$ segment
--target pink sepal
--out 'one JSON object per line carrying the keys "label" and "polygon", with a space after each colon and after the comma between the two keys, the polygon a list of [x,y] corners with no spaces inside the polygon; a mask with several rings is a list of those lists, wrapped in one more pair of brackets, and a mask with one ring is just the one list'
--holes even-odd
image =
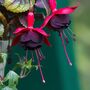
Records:
{"label": "pink sepal", "polygon": [[33,31],[35,31],[41,34],[46,37],[50,36],[43,30],[39,28],[33,28]]}
{"label": "pink sepal", "polygon": [[34,16],[33,12],[29,12],[28,15],[27,19],[28,23],[28,27],[33,27],[34,23]]}
{"label": "pink sepal", "polygon": [[50,8],[52,11],[52,12],[56,10],[56,0],[49,0],[49,4]]}

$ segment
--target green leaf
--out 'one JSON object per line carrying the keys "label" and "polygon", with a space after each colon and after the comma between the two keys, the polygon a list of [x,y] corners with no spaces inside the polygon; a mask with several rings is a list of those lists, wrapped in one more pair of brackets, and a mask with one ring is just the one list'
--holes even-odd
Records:
{"label": "green leaf", "polygon": [[5,87],[0,90],[13,90],[13,89],[8,87],[8,86]]}
{"label": "green leaf", "polygon": [[35,4],[35,0],[32,0],[33,7]]}
{"label": "green leaf", "polygon": [[32,11],[34,4],[35,6],[35,0],[30,0],[30,8]]}
{"label": "green leaf", "polygon": [[32,67],[32,60],[29,60],[25,65],[25,66],[27,69],[31,69]]}
{"label": "green leaf", "polygon": [[3,59],[1,53],[0,54],[0,63],[3,63]]}
{"label": "green leaf", "polygon": [[16,87],[16,86],[18,83],[19,75],[13,71],[9,71],[5,78],[5,81],[8,81],[8,86],[15,87]]}
{"label": "green leaf", "polygon": [[0,53],[0,62],[1,62],[5,63],[3,64],[6,65],[7,53]]}
{"label": "green leaf", "polygon": [[4,89],[4,85],[0,85],[0,90],[2,90],[3,87]]}
{"label": "green leaf", "polygon": [[29,0],[30,4],[30,5],[34,6],[35,5],[35,1],[37,0]]}
{"label": "green leaf", "polygon": [[4,74],[6,63],[7,54],[5,53],[0,53],[0,76],[3,77],[4,75]]}
{"label": "green leaf", "polygon": [[4,32],[4,25],[0,23],[0,37],[2,37]]}
{"label": "green leaf", "polygon": [[33,68],[36,68],[37,70],[37,65],[33,65],[32,63],[32,59],[31,59],[27,61],[28,62],[23,64],[23,68],[25,68],[29,70]]}
{"label": "green leaf", "polygon": [[0,90],[17,90],[17,88],[13,87],[5,86],[7,87],[5,87],[1,89]]}
{"label": "green leaf", "polygon": [[16,70],[18,68],[22,68],[23,64],[23,63],[18,62],[14,67],[13,70]]}

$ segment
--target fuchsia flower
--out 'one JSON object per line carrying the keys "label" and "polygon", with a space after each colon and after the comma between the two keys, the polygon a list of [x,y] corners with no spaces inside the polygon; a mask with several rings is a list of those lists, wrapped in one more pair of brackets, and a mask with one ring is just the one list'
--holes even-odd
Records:
{"label": "fuchsia flower", "polygon": [[49,1],[49,5],[52,12],[51,15],[47,16],[44,22],[41,27],[42,28],[44,28],[47,24],[51,18],[52,18],[56,15],[66,14],[67,15],[73,13],[75,10],[79,5],[79,4],[75,6],[71,7],[62,8],[58,9],[56,7],[56,0],[47,0]]}
{"label": "fuchsia flower", "polygon": [[[42,58],[43,60],[43,55],[41,54],[40,47],[41,47],[43,42],[44,42],[48,45],[50,45],[50,44],[47,38],[48,38],[49,35],[43,30],[40,28],[35,28],[33,27],[34,23],[34,16],[33,12],[29,12],[27,18],[28,26],[27,27],[23,27],[17,28],[15,32],[14,33],[16,36],[13,41],[12,44],[12,46],[18,44],[16,43],[20,43],[25,49],[34,50],[35,50],[38,61],[38,66],[41,74],[42,80],[45,84],[45,82],[44,77],[42,73],[41,67],[40,66],[40,62]],[[33,59],[33,54],[32,57]]]}
{"label": "fuchsia flower", "polygon": [[[68,60],[69,64],[72,66],[72,64],[68,56],[68,52],[67,54],[65,43],[64,45],[64,40],[65,39],[67,43],[68,41],[68,39],[64,31],[64,29],[68,29],[67,28],[69,29],[68,32],[69,30],[70,32],[69,26],[71,22],[70,19],[68,15],[74,12],[78,6],[78,5],[71,7],[62,8],[58,9],[56,7],[56,0],[47,0],[49,1],[49,5],[52,12],[51,15],[47,16],[44,22],[41,27],[42,28],[46,27],[44,26],[49,26],[55,31],[59,32],[59,35],[62,41],[62,43],[64,47],[64,51]],[[74,33],[73,36],[75,36]],[[62,38],[64,37],[64,39]]]}
{"label": "fuchsia flower", "polygon": [[[12,46],[16,45],[20,40],[21,39],[21,35],[22,37],[24,33],[25,35],[28,31],[28,35],[29,34],[33,36],[29,38],[31,39],[34,40],[35,39],[39,39],[38,38],[38,36],[37,37],[37,38],[33,37],[35,38],[31,38],[36,34],[37,35],[40,35],[43,36],[43,40],[49,47],[50,44],[47,38],[48,38],[49,35],[43,30],[40,28],[35,28],[33,27],[34,21],[34,16],[33,12],[29,12],[28,14],[27,23],[28,21],[28,26],[27,27],[23,27],[17,28],[15,32],[14,33],[16,36],[13,41]],[[28,39],[29,37],[26,38]],[[29,40],[26,40],[26,42],[27,41]],[[34,48],[33,47],[33,49],[34,49]]]}

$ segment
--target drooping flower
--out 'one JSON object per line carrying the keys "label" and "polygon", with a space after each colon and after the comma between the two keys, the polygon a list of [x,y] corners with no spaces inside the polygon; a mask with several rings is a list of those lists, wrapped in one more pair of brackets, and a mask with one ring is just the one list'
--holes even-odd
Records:
{"label": "drooping flower", "polygon": [[[42,73],[42,71],[40,66],[40,62],[43,58],[43,55],[41,53],[40,48],[42,45],[44,41],[47,45],[51,45],[50,44],[47,38],[48,38],[49,35],[43,30],[40,28],[35,28],[33,27],[34,23],[34,16],[33,12],[29,12],[27,18],[28,26],[27,27],[23,27],[17,28],[15,32],[14,33],[16,36],[13,41],[12,46],[18,44],[16,43],[20,43],[26,50],[28,49],[29,50],[33,50],[37,53],[36,54],[38,61],[38,66],[42,77],[42,81],[45,83],[44,77]],[[33,54],[32,57],[33,59]]]}
{"label": "drooping flower", "polygon": [[[62,43],[64,47],[64,51],[68,60],[69,63],[72,67],[72,64],[68,56],[68,54],[66,50],[66,47],[64,43],[64,38],[65,40],[68,44],[68,39],[64,31],[64,29],[67,29],[68,27],[68,33],[70,33],[69,30],[70,32],[69,26],[71,22],[69,15],[69,14],[73,13],[76,9],[78,7],[79,3],[78,4],[78,5],[72,7],[68,7],[57,9],[56,6],[56,0],[48,0],[49,2],[48,1],[51,11],[51,15],[47,16],[45,20],[44,21],[44,22],[41,27],[42,28],[46,27],[44,26],[49,26],[50,27],[49,30],[50,28],[53,29],[55,31],[59,32],[59,35],[62,41]],[[72,37],[75,36],[73,33],[73,36],[70,37]]]}
{"label": "drooping flower", "polygon": [[61,32],[65,29],[68,28],[68,27],[71,23],[70,17],[68,15],[64,14],[60,14],[53,16],[53,19],[52,17],[48,23],[48,26],[52,28],[52,29],[56,31]]}

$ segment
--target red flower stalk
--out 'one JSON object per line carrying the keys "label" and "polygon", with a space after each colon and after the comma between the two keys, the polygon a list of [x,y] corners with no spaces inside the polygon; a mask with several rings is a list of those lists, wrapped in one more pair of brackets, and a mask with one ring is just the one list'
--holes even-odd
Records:
{"label": "red flower stalk", "polygon": [[[12,43],[12,47],[13,46],[20,42],[20,43],[25,49],[34,50],[35,50],[38,61],[38,66],[41,74],[42,80],[45,84],[45,80],[43,75],[42,72],[40,65],[41,58],[42,60],[43,58],[43,57],[40,51],[40,48],[43,42],[44,42],[48,45],[50,45],[50,44],[47,38],[48,38],[49,35],[43,30],[40,28],[35,28],[33,27],[34,23],[34,16],[33,12],[29,12],[27,18],[28,26],[27,27],[23,27],[17,28],[15,32],[14,33],[16,36],[14,39]],[[32,57],[33,59],[33,54]]]}
{"label": "red flower stalk", "polygon": [[[64,51],[66,55],[68,61],[71,66],[72,66],[72,64],[68,56],[68,54],[66,50],[66,47],[64,43],[64,40],[65,39],[68,44],[68,39],[65,33],[64,34],[64,29],[67,29],[68,28],[70,32],[69,26],[70,24],[70,19],[68,15],[74,12],[79,5],[79,2],[78,5],[71,7],[69,7],[57,9],[56,4],[56,0],[47,0],[49,1],[49,5],[52,12],[51,15],[47,16],[45,20],[44,21],[44,22],[41,27],[42,28],[46,27],[44,26],[49,26],[56,31],[60,32],[59,33],[59,35],[62,41],[62,43],[64,47]],[[64,38],[63,40],[63,35],[64,37]]]}

